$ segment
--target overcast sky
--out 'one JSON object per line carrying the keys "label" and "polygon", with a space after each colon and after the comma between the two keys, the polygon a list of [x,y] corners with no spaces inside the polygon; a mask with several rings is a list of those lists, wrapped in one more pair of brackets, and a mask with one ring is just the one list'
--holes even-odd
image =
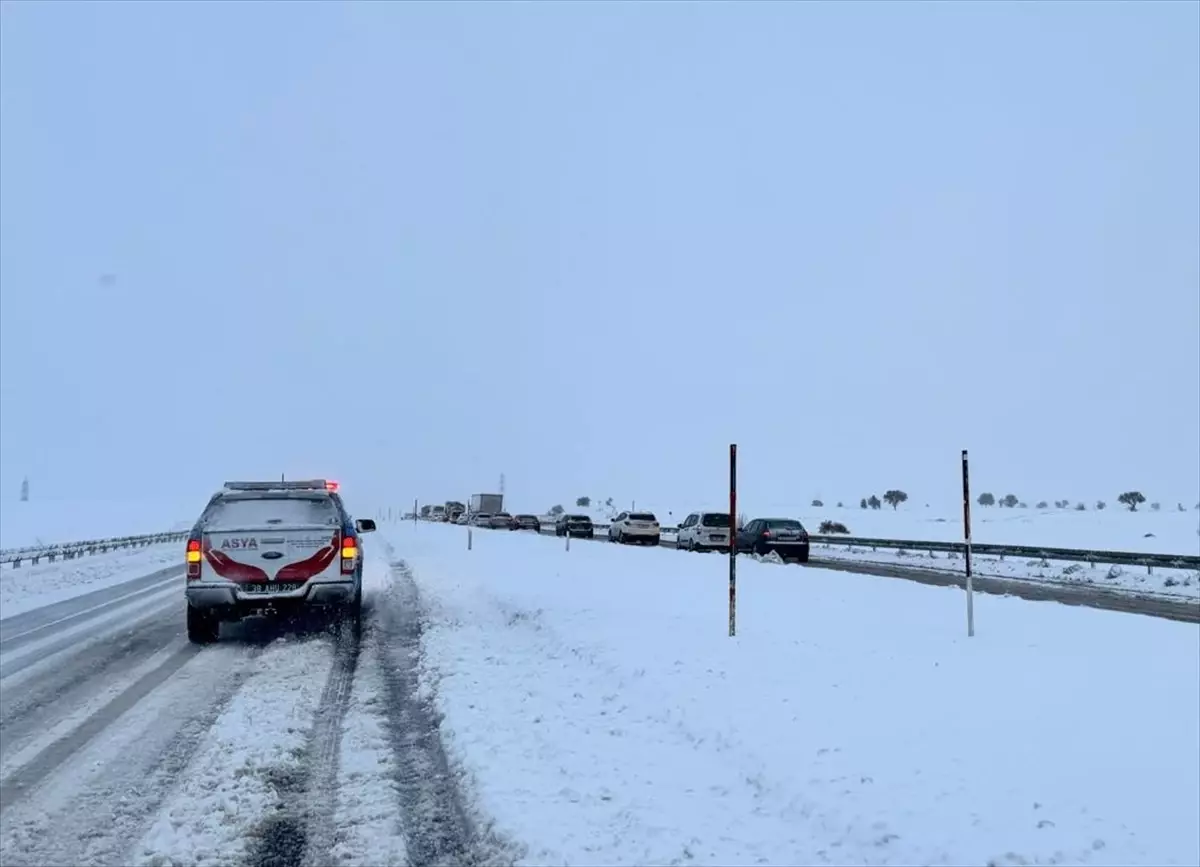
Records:
{"label": "overcast sky", "polygon": [[1200,5],[1193,3],[442,3],[4,3],[0,15],[0,501],[12,503],[26,474],[39,498],[96,497],[115,485],[139,495],[201,497],[228,477],[331,475],[368,502],[445,500],[494,489],[503,471],[513,510],[540,509],[582,494],[676,504],[721,502],[730,441],[740,443],[742,502],[851,499],[899,486],[917,502],[956,500],[960,449],[970,448],[976,487],[1037,499],[1109,497],[1135,487],[1154,500],[1196,502],[1200,481]]}

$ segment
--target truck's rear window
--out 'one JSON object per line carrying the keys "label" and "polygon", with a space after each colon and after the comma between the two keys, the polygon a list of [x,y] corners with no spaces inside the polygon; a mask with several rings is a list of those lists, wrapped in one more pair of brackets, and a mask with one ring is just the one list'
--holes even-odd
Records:
{"label": "truck's rear window", "polygon": [[204,529],[211,531],[233,530],[261,526],[280,526],[292,524],[312,524],[336,526],[340,523],[339,512],[330,497],[272,497],[220,500],[210,508],[205,518]]}

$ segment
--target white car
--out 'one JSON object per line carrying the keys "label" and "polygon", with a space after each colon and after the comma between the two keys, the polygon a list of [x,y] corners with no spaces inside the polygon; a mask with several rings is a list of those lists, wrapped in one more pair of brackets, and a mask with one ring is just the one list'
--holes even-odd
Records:
{"label": "white car", "polygon": [[692,551],[719,550],[728,550],[730,545],[730,514],[723,512],[692,512],[678,527],[676,548]]}
{"label": "white car", "polygon": [[491,514],[479,512],[471,515],[468,522],[470,526],[481,527],[491,527]]}
{"label": "white car", "polygon": [[612,519],[608,531],[609,541],[621,543],[631,543],[657,545],[660,543],[660,526],[655,514],[648,512],[622,512]]}

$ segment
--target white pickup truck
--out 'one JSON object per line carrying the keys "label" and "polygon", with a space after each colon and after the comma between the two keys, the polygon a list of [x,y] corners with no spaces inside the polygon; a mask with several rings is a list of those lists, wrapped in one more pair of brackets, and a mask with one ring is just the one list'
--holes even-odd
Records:
{"label": "white pickup truck", "polygon": [[339,624],[348,617],[357,628],[361,614],[363,562],[360,535],[377,529],[373,519],[352,519],[343,504],[335,481],[313,480],[292,482],[229,482],[211,499],[190,533],[186,549],[187,632],[192,643],[208,643],[218,639],[221,621],[236,621],[251,615],[297,614],[304,610],[321,609],[335,614]]}

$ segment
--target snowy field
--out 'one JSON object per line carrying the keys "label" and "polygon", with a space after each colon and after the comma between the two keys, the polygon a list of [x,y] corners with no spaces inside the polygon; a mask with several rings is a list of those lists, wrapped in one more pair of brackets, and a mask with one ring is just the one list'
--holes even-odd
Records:
{"label": "snowy field", "polygon": [[727,577],[724,559],[598,544],[557,545],[530,534],[479,532],[469,552],[461,528],[423,523],[388,526],[384,532],[412,567],[424,603],[423,686],[441,711],[447,750],[464,775],[472,808],[494,820],[497,832],[522,842],[527,864],[1198,864],[1200,858],[1200,627],[1157,619],[987,596],[976,597],[977,636],[965,639],[963,593],[888,579],[739,562],[738,638],[727,638]]}
{"label": "snowy field", "polygon": [[204,498],[194,502],[164,501],[113,498],[104,500],[42,500],[26,502],[6,502],[0,505],[0,549],[71,542],[83,540],[155,533],[190,527],[205,504]]}

